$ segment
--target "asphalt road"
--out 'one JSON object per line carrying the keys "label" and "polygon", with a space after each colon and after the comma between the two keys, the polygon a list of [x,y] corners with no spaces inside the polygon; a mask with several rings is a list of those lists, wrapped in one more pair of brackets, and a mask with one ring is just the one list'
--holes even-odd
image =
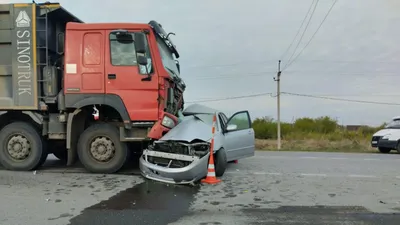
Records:
{"label": "asphalt road", "polygon": [[73,225],[82,224],[174,224],[178,225],[193,224],[329,224],[400,224],[400,176],[399,172],[400,155],[323,153],[267,152],[257,152],[256,156],[248,159],[240,160],[238,164],[231,164],[219,185],[177,186],[142,180],[135,168],[130,168],[118,175],[102,175],[88,174],[81,168],[68,168],[58,165],[57,161],[48,161],[46,166],[35,174],[31,172],[20,172],[0,171],[0,224],[14,225],[21,224],[69,224]]}

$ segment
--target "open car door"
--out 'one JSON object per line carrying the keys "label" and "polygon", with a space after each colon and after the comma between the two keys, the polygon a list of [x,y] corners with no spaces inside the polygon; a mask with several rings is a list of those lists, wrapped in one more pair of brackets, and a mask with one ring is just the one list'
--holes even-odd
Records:
{"label": "open car door", "polygon": [[225,137],[224,146],[227,156],[227,160],[230,161],[248,157],[254,156],[255,146],[255,136],[251,121],[250,116],[248,111],[241,111],[237,112],[229,118],[223,129],[223,132]]}

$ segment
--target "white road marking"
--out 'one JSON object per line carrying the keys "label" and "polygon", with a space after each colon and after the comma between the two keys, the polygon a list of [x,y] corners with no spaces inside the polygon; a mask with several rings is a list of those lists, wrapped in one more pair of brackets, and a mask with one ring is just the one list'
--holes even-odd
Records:
{"label": "white road marking", "polygon": [[[373,175],[353,174],[332,174],[312,173],[287,173],[267,172],[252,172],[232,171],[227,171],[226,174],[239,175],[250,175],[248,176],[255,175],[274,176],[286,176],[284,175],[290,176],[294,176],[313,177],[327,177],[352,178],[380,178],[377,176]],[[400,179],[400,176],[396,176],[397,179]]]}
{"label": "white road marking", "polygon": [[274,173],[260,172],[255,172],[252,174],[257,175],[283,175],[280,173]]}
{"label": "white road marking", "polygon": [[372,175],[361,175],[355,174],[351,174],[349,175],[348,176],[348,177],[359,178],[376,178],[376,176]]}
{"label": "white road marking", "polygon": [[325,177],[328,175],[324,174],[316,174],[304,173],[299,174],[302,176],[321,176]]}
{"label": "white road marking", "polygon": [[289,160],[294,160],[303,159],[308,160],[306,159],[311,159],[316,160],[314,159],[323,160],[339,160],[358,161],[395,161],[400,160],[399,158],[355,158],[335,157],[324,157],[304,156],[296,156],[292,157],[286,156],[257,156],[257,155],[253,158],[272,160],[282,159]]}

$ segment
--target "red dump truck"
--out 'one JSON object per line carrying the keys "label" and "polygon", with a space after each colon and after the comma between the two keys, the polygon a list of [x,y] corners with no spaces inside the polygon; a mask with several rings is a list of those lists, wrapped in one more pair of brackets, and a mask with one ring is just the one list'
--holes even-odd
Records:
{"label": "red dump truck", "polygon": [[84,23],[58,4],[46,2],[41,4],[0,4],[0,164],[10,170],[32,170],[41,166],[49,154],[53,154],[71,166],[78,158],[87,170],[96,173],[115,173],[128,161],[133,146],[137,150],[148,143],[161,137],[178,123],[178,113],[183,107],[183,93],[186,86],[180,77],[179,54],[170,37],[172,33],[167,33],[157,21],[151,21],[147,24],[133,23]]}

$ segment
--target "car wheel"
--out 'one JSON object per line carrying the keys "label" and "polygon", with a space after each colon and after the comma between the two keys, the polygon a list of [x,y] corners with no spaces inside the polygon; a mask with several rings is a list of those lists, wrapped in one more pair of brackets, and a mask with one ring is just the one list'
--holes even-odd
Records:
{"label": "car wheel", "polygon": [[397,152],[400,153],[400,141],[398,141],[396,148]]}
{"label": "car wheel", "polygon": [[2,129],[0,133],[0,142],[2,146],[0,150],[0,162],[5,168],[9,170],[26,171],[33,170],[39,167],[43,164],[47,157],[47,150],[42,138],[39,133],[31,124],[24,122],[14,122],[9,124]]}
{"label": "car wheel", "polygon": [[227,159],[225,150],[222,148],[221,148],[214,154],[215,156],[215,172],[217,177],[219,177],[223,175],[226,169],[227,165]]}
{"label": "car wheel", "polygon": [[378,147],[378,150],[382,153],[388,153],[392,150],[390,148]]}
{"label": "car wheel", "polygon": [[81,162],[88,171],[95,173],[114,173],[121,169],[128,159],[128,148],[126,143],[120,141],[119,131],[118,128],[112,125],[103,123],[93,124],[82,133],[78,142],[78,155]]}

